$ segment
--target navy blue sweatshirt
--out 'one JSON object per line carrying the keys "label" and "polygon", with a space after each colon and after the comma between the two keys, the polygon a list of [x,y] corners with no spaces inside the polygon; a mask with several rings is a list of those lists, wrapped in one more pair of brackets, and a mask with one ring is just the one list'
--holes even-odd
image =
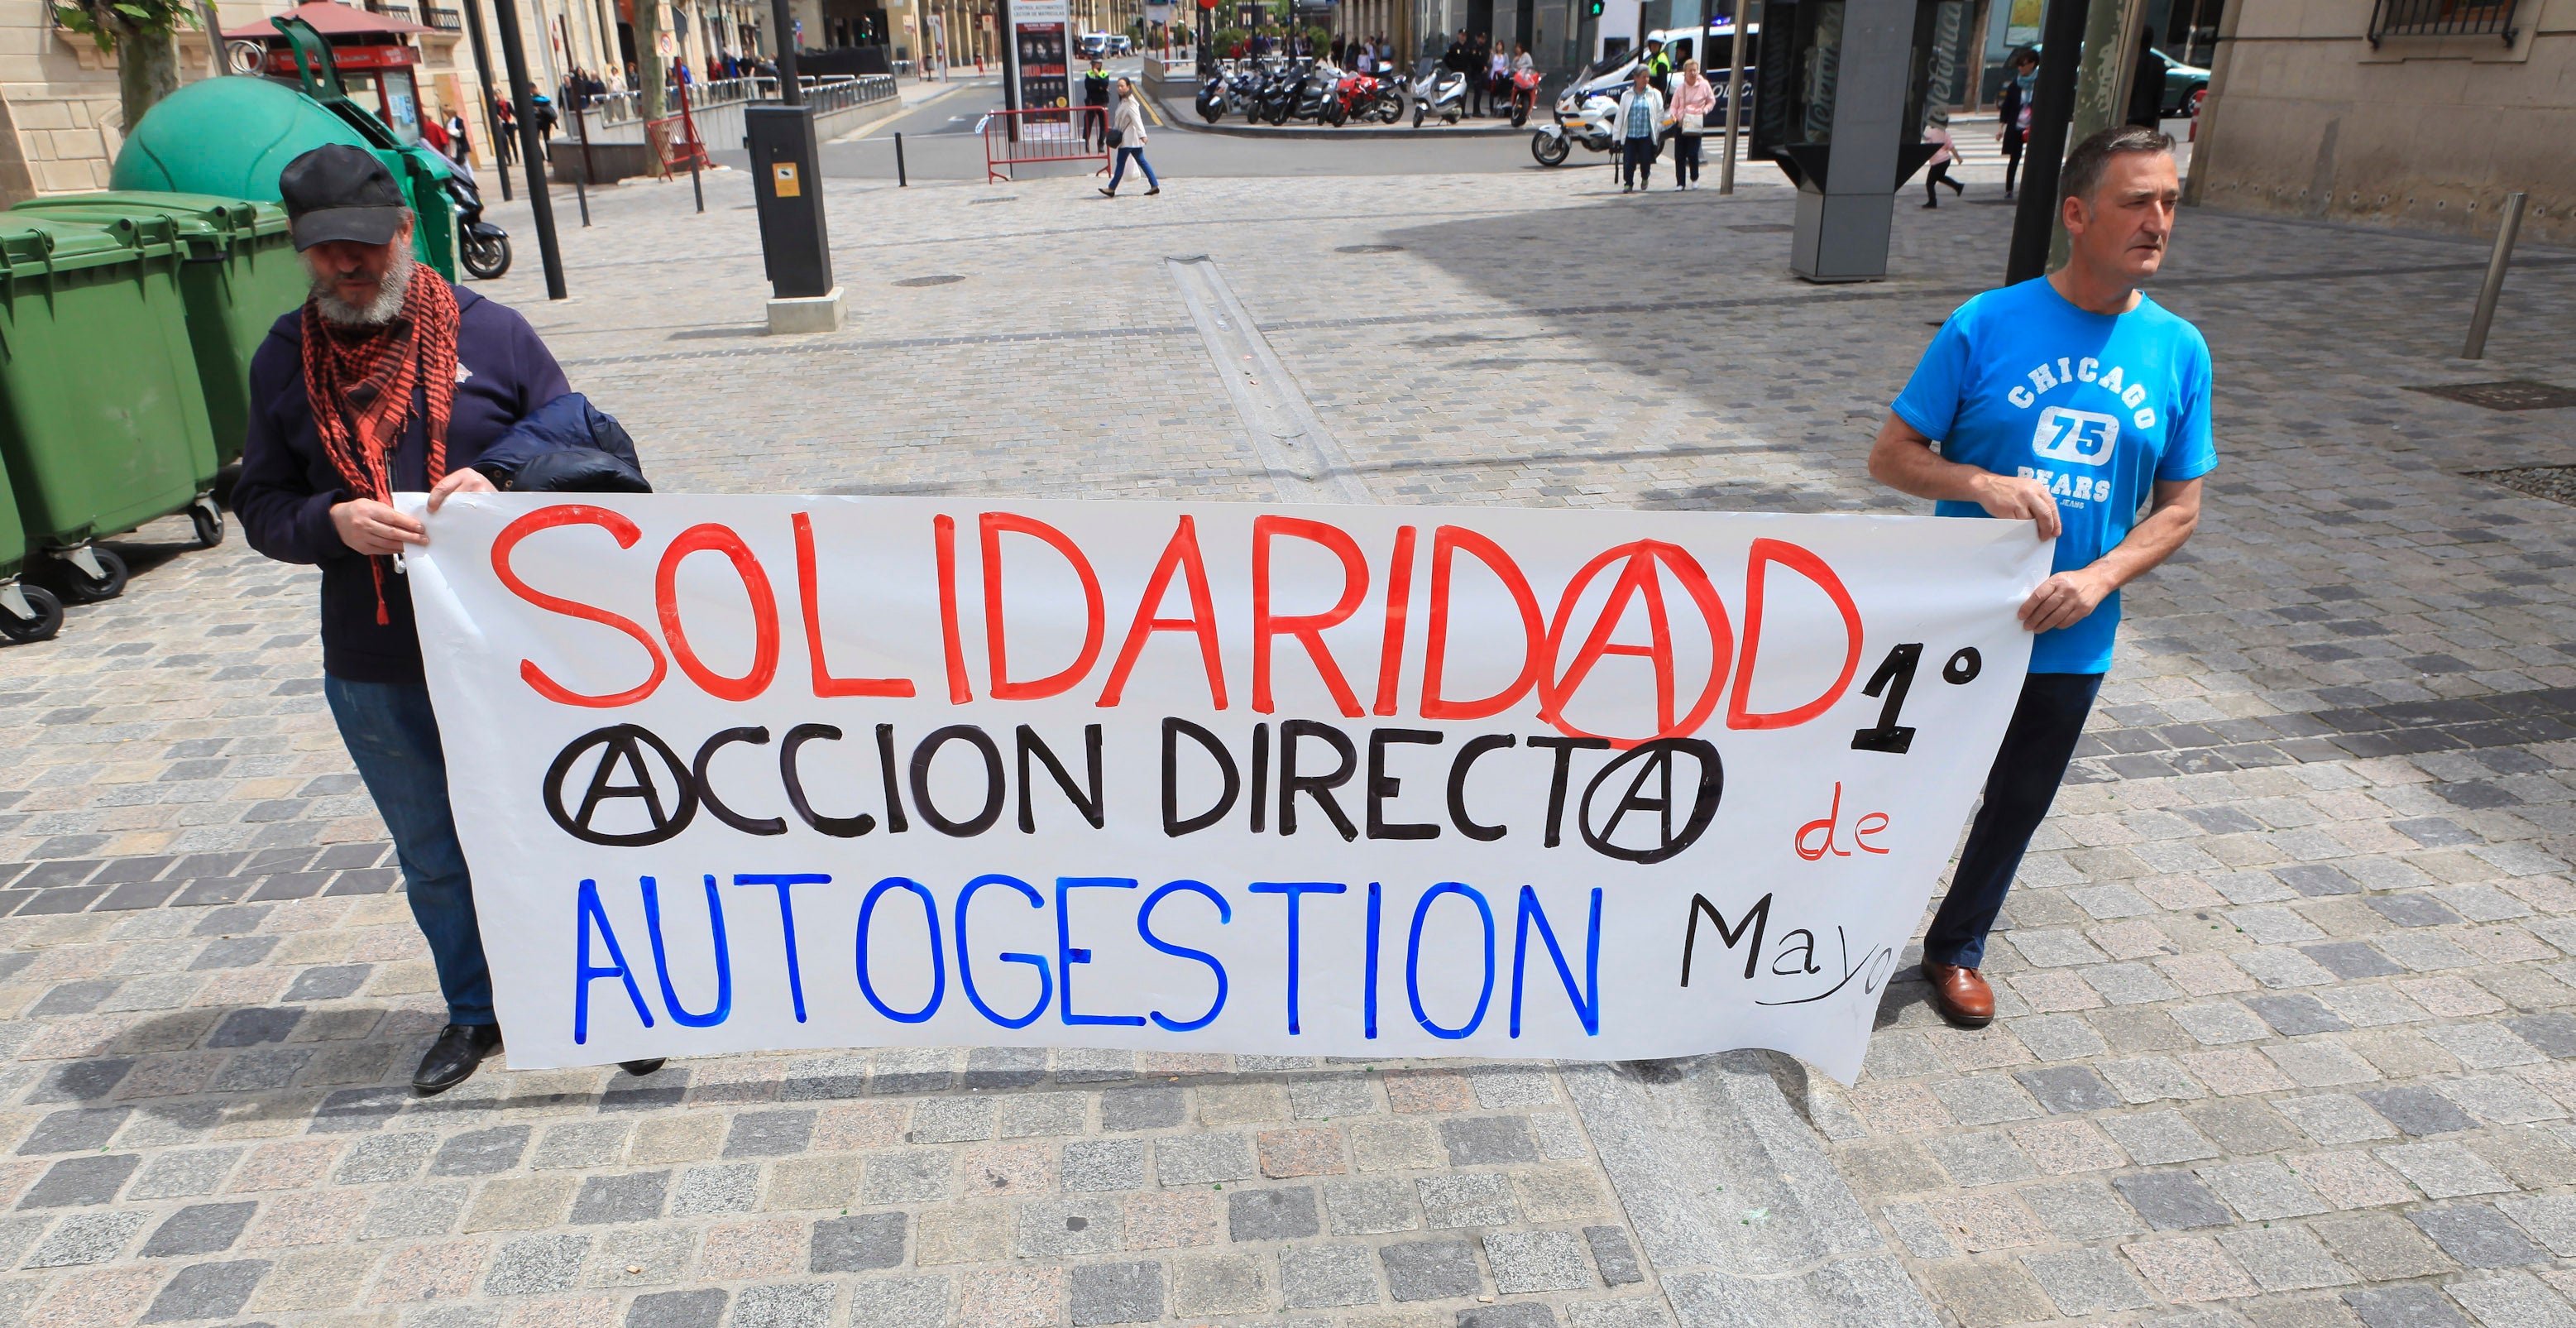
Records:
{"label": "navy blue sweatshirt", "polygon": [[[331,506],[354,498],[321,445],[303,381],[301,311],[281,316],[253,358],[250,375],[250,414],[241,476],[231,502],[251,546],[274,559],[320,566],[324,671],[332,677],[361,682],[420,682],[424,674],[406,578],[388,571],[383,584],[388,623],[378,624],[376,588],[365,558],[346,548],[329,516]],[[459,377],[445,445],[449,473],[472,466],[521,419],[570,390],[565,375],[535,332],[517,312],[462,288],[452,288],[461,313],[458,340]],[[426,395],[416,387],[409,423],[392,459],[392,491],[427,490]],[[427,268],[418,268],[414,280],[443,280]]]}

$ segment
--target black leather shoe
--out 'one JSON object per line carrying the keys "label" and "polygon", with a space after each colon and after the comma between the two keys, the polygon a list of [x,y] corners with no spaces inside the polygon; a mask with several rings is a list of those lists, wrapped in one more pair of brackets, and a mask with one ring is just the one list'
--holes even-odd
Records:
{"label": "black leather shoe", "polygon": [[653,1074],[664,1066],[665,1058],[656,1058],[619,1062],[620,1069],[632,1076],[641,1077]]}
{"label": "black leather shoe", "polygon": [[497,1025],[465,1025],[451,1024],[446,1026],[421,1061],[411,1083],[419,1094],[432,1095],[442,1092],[469,1078],[484,1058],[501,1045],[503,1036]]}

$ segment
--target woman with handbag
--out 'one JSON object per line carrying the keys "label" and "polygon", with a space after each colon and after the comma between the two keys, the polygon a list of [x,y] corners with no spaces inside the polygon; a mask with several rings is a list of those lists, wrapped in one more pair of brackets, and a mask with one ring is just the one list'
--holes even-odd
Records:
{"label": "woman with handbag", "polygon": [[1122,76],[1117,83],[1119,98],[1113,125],[1107,133],[1107,142],[1115,154],[1110,183],[1098,192],[1114,198],[1128,161],[1132,158],[1149,183],[1148,196],[1160,194],[1159,182],[1153,169],[1144,156],[1144,146],[1147,140],[1145,120],[1138,94],[1131,79]]}
{"label": "woman with handbag", "polygon": [[1677,189],[1696,189],[1702,161],[1701,152],[1706,117],[1717,108],[1714,88],[1703,75],[1697,58],[1683,62],[1680,82],[1673,95],[1671,113],[1675,128],[1675,172]]}

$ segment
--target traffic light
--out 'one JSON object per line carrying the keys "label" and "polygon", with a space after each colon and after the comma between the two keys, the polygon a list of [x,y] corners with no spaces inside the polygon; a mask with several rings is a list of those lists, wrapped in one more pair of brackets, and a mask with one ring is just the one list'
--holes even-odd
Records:
{"label": "traffic light", "polygon": [[1604,8],[1604,0],[1587,0],[1587,6],[1586,10],[1587,16],[1596,18],[1602,15]]}

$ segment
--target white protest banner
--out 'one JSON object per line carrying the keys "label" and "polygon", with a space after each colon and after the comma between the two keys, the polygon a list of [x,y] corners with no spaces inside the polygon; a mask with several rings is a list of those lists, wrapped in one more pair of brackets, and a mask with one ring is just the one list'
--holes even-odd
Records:
{"label": "white protest banner", "polygon": [[1885,984],[1960,831],[2020,691],[2030,643],[2014,612],[2049,564],[2028,523],[1893,517],[760,496],[464,495],[445,504],[407,570],[512,1064],[535,1067],[741,1051],[899,1044],[1065,1046],[1336,1055],[1646,1058],[1761,1045],[1855,1075]]}

